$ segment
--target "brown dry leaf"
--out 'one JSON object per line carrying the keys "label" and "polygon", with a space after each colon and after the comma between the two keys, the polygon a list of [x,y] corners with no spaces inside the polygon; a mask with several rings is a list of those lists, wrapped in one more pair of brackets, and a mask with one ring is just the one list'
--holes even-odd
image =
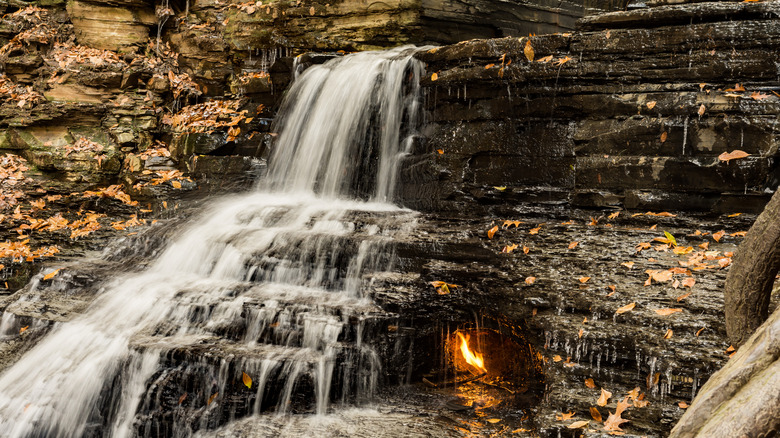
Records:
{"label": "brown dry leaf", "polygon": [[687,403],[683,401],[682,401],[677,404],[681,409],[687,409],[690,405]]}
{"label": "brown dry leaf", "polygon": [[705,242],[701,244],[700,243],[699,248],[706,250],[708,250],[709,242]]}
{"label": "brown dry leaf", "polygon": [[533,61],[534,59],[534,54],[535,56],[534,50],[531,44],[530,40],[526,42],[524,49],[524,54],[528,60],[529,61]]}
{"label": "brown dry leaf", "polygon": [[626,399],[622,400],[617,403],[616,411],[610,414],[607,419],[604,423],[604,430],[612,432],[622,432],[620,425],[629,421],[621,418],[621,415],[630,405]]}
{"label": "brown dry leaf", "polygon": [[700,117],[703,116],[706,111],[706,108],[704,104],[703,105],[702,103],[697,112]]}
{"label": "brown dry leaf", "polygon": [[559,355],[555,355],[554,357],[553,355],[553,361],[556,362],[556,363],[561,361],[562,359],[563,358]]}
{"label": "brown dry leaf", "polygon": [[690,296],[691,294],[691,292],[688,292],[688,293],[678,296],[676,299],[677,302],[680,302],[684,300]]}
{"label": "brown dry leaf", "polygon": [[579,242],[577,241],[573,241],[568,245],[568,249],[573,249],[577,246]]}
{"label": "brown dry leaf", "polygon": [[526,284],[531,285],[535,283],[536,277],[530,276],[528,277],[526,277],[525,282]]}
{"label": "brown dry leaf", "polygon": [[602,407],[607,405],[609,399],[612,395],[612,393],[602,388],[601,389],[601,393],[599,398],[597,401],[597,405]]}
{"label": "brown dry leaf", "polygon": [[662,271],[654,270],[646,270],[645,273],[649,274],[649,279],[660,283],[667,282],[671,280],[673,276],[673,272],[669,270]]}
{"label": "brown dry leaf", "polygon": [[524,254],[528,254],[530,250],[530,248],[526,246],[523,246],[523,252]]}
{"label": "brown dry leaf", "polygon": [[727,163],[731,160],[739,159],[744,158],[751,155],[741,150],[735,150],[728,153],[724,152],[718,156],[719,160]]}
{"label": "brown dry leaf", "polygon": [[578,279],[580,283],[584,284],[588,282],[591,277],[581,277]]}
{"label": "brown dry leaf", "polygon": [[501,419],[493,418],[489,419],[486,420],[486,421],[493,424],[497,423],[501,421]]}
{"label": "brown dry leaf", "polygon": [[556,414],[556,420],[561,421],[566,421],[571,419],[575,414],[576,413],[572,411],[568,413],[566,413]]}
{"label": "brown dry leaf", "polygon": [[175,189],[180,189],[182,188],[182,184],[178,181],[172,181],[171,184]]}
{"label": "brown dry leaf", "polygon": [[[531,429],[519,428],[514,430],[511,433],[515,434],[520,433],[530,432],[532,431]],[[464,430],[465,433],[471,433],[467,430]]]}
{"label": "brown dry leaf", "polygon": [[745,237],[747,233],[747,231],[742,231],[738,232],[735,232],[730,234],[730,236],[735,237]]}
{"label": "brown dry leaf", "polygon": [[498,224],[487,231],[487,235],[489,239],[491,239],[493,238],[495,234],[499,229]]}
{"label": "brown dry leaf", "polygon": [[596,387],[594,380],[591,378],[587,378],[586,377],[585,382],[586,387],[593,389],[597,388]]}
{"label": "brown dry leaf", "polygon": [[670,329],[669,328],[663,337],[665,339],[670,339],[673,335],[673,330]]}
{"label": "brown dry leaf", "polygon": [[548,63],[552,61],[553,59],[553,55],[548,55],[548,56],[541,58],[537,59],[536,63],[537,62],[542,63]]}
{"label": "brown dry leaf", "polygon": [[648,109],[653,109],[656,105],[657,102],[655,101],[650,101],[649,103],[648,101],[646,105]]}
{"label": "brown dry leaf", "polygon": [[567,426],[567,428],[572,429],[577,429],[586,427],[589,423],[589,421],[585,420],[581,420],[573,423]]}
{"label": "brown dry leaf", "polygon": [[180,396],[178,400],[178,404],[181,405],[186,399],[188,395],[188,393],[186,392]]}
{"label": "brown dry leaf", "polygon": [[60,268],[53,271],[48,274],[46,274],[43,278],[44,281],[52,279],[55,276],[64,268]]}
{"label": "brown dry leaf", "polygon": [[648,242],[640,242],[636,247],[636,252],[641,252],[642,250],[651,248],[653,246]]}
{"label": "brown dry leaf", "polygon": [[679,308],[666,308],[662,309],[658,309],[654,312],[662,316],[667,316],[675,313],[682,312],[683,310]]}
{"label": "brown dry leaf", "polygon": [[582,338],[583,334],[584,334],[584,330],[582,329],[580,329],[578,333],[578,337],[581,338]]}
{"label": "brown dry leaf", "polygon": [[614,219],[618,217],[620,213],[621,212],[617,211],[613,213],[612,213],[609,215],[608,216],[609,219]]}
{"label": "brown dry leaf", "polygon": [[693,247],[690,246],[686,247],[678,246],[673,248],[673,253],[678,255],[682,255],[687,254],[693,251]]}
{"label": "brown dry leaf", "polygon": [[541,229],[541,226],[534,228],[529,230],[529,234],[534,235],[538,234]]}
{"label": "brown dry leaf", "polygon": [[616,314],[622,314],[630,311],[634,309],[637,303],[633,302],[631,303],[621,307],[616,310]]}
{"label": "brown dry leaf", "polygon": [[660,137],[660,141],[663,143],[667,140],[668,136],[668,132],[664,131],[661,135]]}
{"label": "brown dry leaf", "polygon": [[594,420],[600,423],[604,420],[603,419],[600,413],[597,408],[593,407],[590,407],[589,410],[591,415],[593,419]]}
{"label": "brown dry leaf", "polygon": [[636,262],[628,261],[630,262],[625,262],[621,263],[621,266],[623,266],[629,269],[632,269],[635,263]]}
{"label": "brown dry leaf", "polygon": [[698,337],[705,328],[703,328],[705,327],[701,328],[696,332],[695,336]]}
{"label": "brown dry leaf", "polygon": [[29,328],[29,326],[25,326],[20,328],[19,333],[20,335],[24,332]]}
{"label": "brown dry leaf", "polygon": [[731,258],[719,258],[718,261],[719,268],[722,269],[730,265],[731,263]]}
{"label": "brown dry leaf", "polygon": [[511,244],[513,245],[509,245],[505,246],[502,250],[502,253],[511,253],[516,249],[518,248],[518,244]]}
{"label": "brown dry leaf", "polygon": [[244,372],[242,372],[242,381],[245,386],[250,389],[251,389],[252,383],[253,382],[251,377],[246,373]]}
{"label": "brown dry leaf", "polygon": [[[750,97],[755,100],[759,100],[758,101],[769,98],[770,96],[766,94],[756,91],[752,93],[751,93]],[[744,0],[747,1],[758,1],[756,0]]]}
{"label": "brown dry leaf", "polygon": [[508,228],[512,226],[513,226],[516,228],[521,224],[524,222],[517,220],[505,220],[502,225],[504,228]]}
{"label": "brown dry leaf", "polygon": [[676,289],[680,286],[680,283],[678,279],[675,279],[672,285],[673,288]]}
{"label": "brown dry leaf", "polygon": [[712,235],[713,239],[717,242],[719,242],[721,238],[725,235],[725,230],[720,230]]}
{"label": "brown dry leaf", "polygon": [[211,395],[208,400],[207,405],[210,405],[218,395],[219,394],[218,392]]}

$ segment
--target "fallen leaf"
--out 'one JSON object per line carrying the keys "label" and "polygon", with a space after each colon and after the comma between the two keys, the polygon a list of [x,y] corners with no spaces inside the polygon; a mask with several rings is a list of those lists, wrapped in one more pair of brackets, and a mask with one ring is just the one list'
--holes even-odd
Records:
{"label": "fallen leaf", "polygon": [[486,421],[493,424],[497,423],[501,421],[501,419],[493,418],[491,419],[487,419]]}
{"label": "fallen leaf", "polygon": [[561,361],[562,359],[563,358],[559,355],[554,355],[553,357],[553,361],[556,362],[556,363]]}
{"label": "fallen leaf", "polygon": [[566,421],[571,419],[575,414],[575,412],[571,411],[573,412],[566,413],[556,414],[556,420],[561,421]]}
{"label": "fallen leaf", "polygon": [[687,254],[693,251],[693,247],[690,246],[686,247],[678,246],[674,248],[673,249],[673,253],[677,255],[682,255]]}
{"label": "fallen leaf", "polygon": [[445,154],[444,153],[444,150],[442,149],[437,149],[436,152],[441,155]]}
{"label": "fallen leaf", "polygon": [[655,312],[659,315],[663,316],[667,316],[675,313],[682,312],[682,309],[678,308],[666,308],[662,309],[656,309]]}
{"label": "fallen leaf", "polygon": [[43,278],[44,281],[52,279],[55,276],[64,268],[60,268],[53,271],[48,274],[46,274]]}
{"label": "fallen leaf", "polygon": [[703,116],[706,111],[706,108],[704,104],[703,105],[702,103],[697,112],[700,117]]}
{"label": "fallen leaf", "polygon": [[684,300],[691,295],[691,292],[688,292],[688,293],[678,296],[676,299],[677,302],[680,302]]}
{"label": "fallen leaf", "polygon": [[578,337],[581,338],[582,338],[583,334],[584,334],[584,330],[582,329],[580,329],[578,333]]}
{"label": "fallen leaf", "polygon": [[718,157],[720,161],[728,162],[732,160],[744,158],[751,155],[741,150],[735,150],[728,153],[725,152],[719,155]]}
{"label": "fallen leaf", "polygon": [[600,413],[597,408],[593,407],[590,407],[589,410],[591,415],[593,419],[594,420],[600,423],[604,420],[603,419]]}
{"label": "fallen leaf", "polygon": [[637,303],[633,302],[631,303],[621,307],[616,310],[616,314],[622,314],[630,311],[634,309]]}
{"label": "fallen leaf", "polygon": [[526,246],[523,246],[523,250],[524,254],[528,254],[530,250],[530,248]]}
{"label": "fallen leaf", "polygon": [[584,284],[588,282],[591,277],[581,277],[578,279],[580,283]]}
{"label": "fallen leaf", "polygon": [[635,263],[636,262],[628,261],[630,262],[625,262],[621,263],[621,265],[629,269],[632,269]]}
{"label": "fallen leaf", "polygon": [[718,261],[719,268],[722,269],[730,265],[731,263],[731,259],[729,258],[727,258],[723,257],[725,258],[720,258]]}
{"label": "fallen leaf", "polygon": [[683,401],[682,401],[677,404],[681,409],[687,409],[690,405],[687,403]]}
{"label": "fallen leaf", "polygon": [[433,73],[431,76],[431,81],[437,81],[438,79],[438,75],[437,73]]}
{"label": "fallen leaf", "polygon": [[735,232],[730,234],[730,236],[735,237],[745,237],[747,233],[747,231],[742,231],[738,232]]}
{"label": "fallen leaf", "polygon": [[487,235],[489,239],[492,239],[497,231],[499,230],[499,226],[497,225],[487,231]]}
{"label": "fallen leaf", "polygon": [[607,419],[604,423],[604,430],[612,432],[621,432],[622,430],[620,427],[622,424],[629,421],[622,418],[621,415],[630,405],[627,401],[627,398],[617,403],[616,411],[610,414]]}
{"label": "fallen leaf", "polygon": [[661,135],[660,137],[660,141],[663,143],[667,140],[668,136],[668,132],[664,131]]}
{"label": "fallen leaf", "polygon": [[[756,91],[752,93],[751,93],[750,97],[755,100],[759,100],[758,101],[769,98],[770,96],[766,94]],[[749,0],[745,0],[747,1]]]}
{"label": "fallen leaf", "polygon": [[[520,433],[530,432],[532,431],[531,429],[519,428],[514,430],[511,433],[515,434]],[[467,430],[464,430],[465,433],[471,433]]]}
{"label": "fallen leaf", "polygon": [[733,213],[735,214],[730,214],[726,217],[732,218],[733,217],[737,217],[741,215],[743,213]]}
{"label": "fallen leaf", "polygon": [[612,393],[602,388],[601,389],[601,393],[599,398],[597,401],[597,405],[602,407],[607,405],[608,402],[612,395]]}
{"label": "fallen leaf", "polygon": [[498,191],[505,191],[507,187],[505,186],[495,186],[492,188]]}
{"label": "fallen leaf", "polygon": [[701,328],[696,332],[695,336],[698,337],[705,328],[703,328],[705,327]]}
{"label": "fallen leaf", "polygon": [[723,230],[722,230],[712,234],[713,239],[717,242],[719,242],[721,238],[725,235],[725,231]]}
{"label": "fallen leaf", "polygon": [[252,383],[252,379],[247,373],[243,372],[242,373],[242,381],[247,388],[251,389]]}
{"label": "fallen leaf", "polygon": [[670,329],[669,328],[663,337],[665,339],[670,339],[673,335],[673,330]]}
{"label": "fallen leaf", "polygon": [[186,392],[180,396],[178,400],[178,404],[180,405],[184,402],[188,395],[188,393]]}
{"label": "fallen leaf", "polygon": [[529,230],[529,234],[534,235],[538,234],[541,229],[541,227],[537,227]]}
{"label": "fallen leaf", "polygon": [[524,49],[524,54],[528,60],[529,61],[533,61],[534,59],[534,54],[535,56],[534,50],[529,39],[526,43]]}
{"label": "fallen leaf", "polygon": [[491,68],[495,66],[495,64],[494,64],[490,63],[492,64],[487,64],[485,67],[486,70]]}
{"label": "fallen leaf", "polygon": [[587,378],[586,377],[585,382],[586,387],[593,389],[597,388],[596,387],[594,380],[591,378]]}
{"label": "fallen leaf", "polygon": [[548,63],[553,60],[553,55],[548,55],[548,56],[541,58],[537,59],[536,63],[537,62],[542,63]]}
{"label": "fallen leaf", "polygon": [[617,211],[613,213],[612,213],[609,215],[608,216],[609,219],[614,219],[618,217],[620,213],[621,212]]}
{"label": "fallen leaf", "polygon": [[705,242],[699,245],[699,246],[701,249],[708,250],[709,242]]}
{"label": "fallen leaf", "polygon": [[210,405],[218,395],[219,394],[218,392],[211,395],[208,400],[207,405]]}
{"label": "fallen leaf", "polygon": [[518,244],[513,244],[511,245],[506,246],[502,249],[502,253],[512,253],[518,246]]}
{"label": "fallen leaf", "polygon": [[567,428],[572,429],[584,428],[585,427],[589,424],[589,421],[585,420],[581,420],[573,423],[567,426]]}
{"label": "fallen leaf", "polygon": [[526,277],[525,282],[526,284],[531,285],[535,283],[536,277],[530,276],[528,277]]}
{"label": "fallen leaf", "polygon": [[518,226],[524,222],[517,220],[505,220],[502,226],[506,228],[509,228],[510,226],[514,226],[515,228],[520,227]]}
{"label": "fallen leaf", "polygon": [[573,249],[577,246],[579,242],[577,241],[573,241],[568,245],[568,249]]}
{"label": "fallen leaf", "polygon": [[653,109],[656,105],[657,102],[655,101],[650,101],[649,103],[648,101],[646,105],[648,109]]}
{"label": "fallen leaf", "polygon": [[19,329],[19,333],[20,335],[24,332],[30,327],[28,326],[24,326]]}

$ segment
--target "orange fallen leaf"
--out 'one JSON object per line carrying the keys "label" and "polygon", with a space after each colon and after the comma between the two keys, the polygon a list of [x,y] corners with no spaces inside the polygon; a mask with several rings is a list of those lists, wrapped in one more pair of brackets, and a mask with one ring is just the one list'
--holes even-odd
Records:
{"label": "orange fallen leaf", "polygon": [[496,225],[488,230],[487,233],[488,238],[491,239],[493,238],[495,234],[499,229],[498,225]]}
{"label": "orange fallen leaf", "polygon": [[655,312],[659,315],[663,316],[667,316],[675,313],[682,312],[682,309],[678,308],[666,308],[662,309],[656,309]]}
{"label": "orange fallen leaf", "polygon": [[590,407],[589,410],[591,415],[593,419],[594,420],[600,423],[604,420],[603,419],[600,413],[597,408],[593,407]]}
{"label": "orange fallen leaf", "polygon": [[536,277],[530,276],[528,277],[526,277],[525,282],[526,284],[531,285],[535,283]]}
{"label": "orange fallen leaf", "polygon": [[720,161],[728,162],[732,160],[744,158],[751,155],[741,150],[735,150],[728,153],[725,152],[719,155],[718,157]]}
{"label": "orange fallen leaf", "polygon": [[516,228],[521,224],[524,222],[517,220],[505,220],[502,225],[504,228],[508,228],[512,226],[513,226]]}
{"label": "orange fallen leaf", "polygon": [[584,284],[588,282],[591,277],[581,277],[578,279],[580,283]]}
{"label": "orange fallen leaf", "polygon": [[573,241],[568,245],[568,249],[573,249],[577,246],[579,242],[577,241]]}
{"label": "orange fallen leaf", "polygon": [[608,215],[608,219],[615,219],[619,216],[620,212],[621,211],[617,211]]}
{"label": "orange fallen leaf", "polygon": [[493,424],[497,423],[501,421],[501,419],[493,418],[485,420],[486,421]]}
{"label": "orange fallen leaf", "polygon": [[673,330],[670,329],[669,328],[663,337],[665,339],[670,339],[673,335]]}
{"label": "orange fallen leaf", "polygon": [[616,314],[622,314],[630,311],[634,309],[637,303],[633,302],[631,303],[621,307],[616,310]]}
{"label": "orange fallen leaf", "polygon": [[688,293],[678,296],[676,299],[677,302],[681,302],[682,301],[691,295],[691,292],[688,292]]}
{"label": "orange fallen leaf", "polygon": [[524,54],[528,60],[529,61],[533,61],[534,59],[534,54],[535,56],[534,50],[529,39],[526,43],[524,49]]}
{"label": "orange fallen leaf", "polygon": [[580,329],[578,333],[578,337],[581,338],[582,338],[583,334],[584,334],[584,330],[582,329]]}
{"label": "orange fallen leaf", "polygon": [[687,247],[677,246],[672,249],[674,254],[681,255],[687,254],[693,251],[693,247],[689,246]]}
{"label": "orange fallen leaf", "polygon": [[571,411],[573,412],[566,413],[556,414],[556,420],[561,421],[566,421],[571,419],[575,414],[575,412]]}
{"label": "orange fallen leaf", "polygon": [[709,242],[705,242],[699,245],[699,246],[701,249],[708,250]]}
{"label": "orange fallen leaf", "polygon": [[633,265],[634,267],[635,262],[630,261],[628,262],[624,262],[620,264],[623,266],[624,266],[629,269],[632,269]]}
{"label": "orange fallen leaf", "polygon": [[597,401],[597,405],[602,407],[607,405],[608,402],[612,395],[612,393],[602,388],[601,389],[601,393],[599,398]]}
{"label": "orange fallen leaf", "polygon": [[553,355],[553,361],[556,362],[556,363],[561,361],[562,359],[563,358],[559,355],[555,355],[554,357]]}
{"label": "orange fallen leaf", "polygon": [[207,405],[210,405],[218,395],[219,394],[218,392],[211,395],[208,400]]}
{"label": "orange fallen leaf", "polygon": [[490,63],[492,64],[487,64],[485,67],[486,70],[491,68],[495,66],[495,64],[494,64]]}
{"label": "orange fallen leaf", "polygon": [[690,405],[687,403],[682,401],[677,404],[681,409],[687,409]]}
{"label": "orange fallen leaf", "polygon": [[29,328],[29,326],[25,326],[20,328],[19,333],[20,335],[24,332]]}
{"label": "orange fallen leaf", "polygon": [[706,111],[706,108],[704,104],[703,105],[702,103],[697,112],[700,117],[703,116]]}
{"label": "orange fallen leaf", "polygon": [[587,378],[586,377],[585,382],[586,387],[593,389],[597,388],[596,387],[594,380],[591,378]]}
{"label": "orange fallen leaf", "polygon": [[720,269],[722,269],[730,265],[731,263],[731,258],[723,257],[725,258],[722,258],[718,259],[718,264]]}
{"label": "orange fallen leaf", "polygon": [[717,242],[719,242],[721,238],[725,235],[725,230],[720,230],[712,235],[713,239]]}
{"label": "orange fallen leaf", "polygon": [[730,236],[735,237],[745,237],[747,233],[747,231],[742,231],[738,232],[735,232],[730,234]]}
{"label": "orange fallen leaf", "polygon": [[650,101],[649,103],[648,101],[646,105],[648,109],[653,109],[656,105],[657,102],[655,101]]}
{"label": "orange fallen leaf", "polygon": [[[766,94],[755,91],[756,92],[751,93],[750,97],[755,100],[759,100],[758,101],[769,98],[770,96]],[[747,0],[745,1],[749,1],[751,0]],[[754,1],[756,0],[752,0]]]}
{"label": "orange fallen leaf", "polygon": [[695,336],[698,337],[705,328],[703,328],[705,327],[701,328],[696,332]]}
{"label": "orange fallen leaf", "polygon": [[589,423],[589,421],[585,420],[580,420],[568,425],[567,428],[572,429],[577,429],[586,427]]}
{"label": "orange fallen leaf", "polygon": [[668,136],[668,132],[665,131],[661,134],[660,139],[661,143],[663,143],[667,140]]}
{"label": "orange fallen leaf", "polygon": [[629,421],[622,418],[621,415],[630,405],[627,401],[627,398],[617,403],[616,411],[610,414],[607,419],[604,423],[604,430],[612,432],[622,432],[620,425]]}
{"label": "orange fallen leaf", "polygon": [[[533,431],[531,429],[519,428],[512,431],[511,432],[511,433],[515,434],[529,432]],[[470,433],[470,431],[463,429],[462,429],[464,433]]]}
{"label": "orange fallen leaf", "polygon": [[437,149],[436,152],[441,155],[445,154],[444,153],[444,150],[442,149]]}
{"label": "orange fallen leaf", "polygon": [[529,230],[529,234],[533,235],[538,234],[541,229],[541,227],[537,227]]}
{"label": "orange fallen leaf", "polygon": [[518,246],[518,244],[513,244],[511,245],[506,246],[502,249],[502,253],[512,253]]}
{"label": "orange fallen leaf", "polygon": [[536,63],[537,62],[542,63],[548,63],[553,60],[553,55],[548,55],[548,56],[541,58],[537,59]]}
{"label": "orange fallen leaf", "polygon": [[60,268],[53,271],[48,274],[46,274],[43,278],[44,281],[52,279],[55,276],[64,268]]}
{"label": "orange fallen leaf", "polygon": [[437,73],[433,73],[431,76],[431,81],[437,81],[438,79],[438,75]]}
{"label": "orange fallen leaf", "polygon": [[247,388],[251,389],[252,383],[253,382],[252,379],[247,373],[243,372],[242,373],[242,381]]}
{"label": "orange fallen leaf", "polygon": [[732,218],[733,217],[737,217],[741,215],[743,213],[733,213],[735,214],[730,214],[726,217]]}
{"label": "orange fallen leaf", "polygon": [[524,254],[528,254],[530,250],[530,248],[526,246],[523,246],[523,252]]}

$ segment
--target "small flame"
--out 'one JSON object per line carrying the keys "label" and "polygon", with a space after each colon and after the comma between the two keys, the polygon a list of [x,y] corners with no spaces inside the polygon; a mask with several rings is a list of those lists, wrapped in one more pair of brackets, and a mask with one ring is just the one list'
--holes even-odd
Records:
{"label": "small flame", "polygon": [[461,341],[460,349],[463,356],[467,363],[479,369],[483,372],[487,371],[484,366],[484,362],[482,354],[478,353],[472,353],[468,346],[468,338],[464,336],[461,332],[456,332]]}

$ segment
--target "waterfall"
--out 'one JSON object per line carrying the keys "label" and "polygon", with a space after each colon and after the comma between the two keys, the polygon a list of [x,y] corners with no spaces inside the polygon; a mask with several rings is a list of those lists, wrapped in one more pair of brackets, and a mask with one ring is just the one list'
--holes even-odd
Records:
{"label": "waterfall", "polygon": [[[392,269],[392,240],[414,226],[415,213],[387,203],[392,197],[398,157],[403,154],[418,110],[418,81],[423,66],[412,57],[414,49],[406,47],[383,52],[366,52],[347,56],[308,69],[293,83],[280,113],[280,135],[271,160],[268,178],[257,191],[211,202],[211,206],[181,232],[145,270],[108,280],[86,310],[67,321],[55,322],[49,333],[0,376],[0,435],[14,437],[133,436],[137,435],[188,436],[200,429],[212,428],[232,418],[266,412],[287,413],[297,402],[314,414],[327,414],[335,390],[343,400],[367,400],[374,392],[381,363],[362,331],[385,314],[363,293],[364,281],[374,273]],[[24,301],[47,287],[34,280],[24,291]],[[0,320],[6,325],[14,321],[10,305]],[[244,373],[253,379],[252,385],[241,386]],[[250,402],[248,407],[235,401],[239,394]],[[162,418],[162,405],[169,406],[168,417]]]}

